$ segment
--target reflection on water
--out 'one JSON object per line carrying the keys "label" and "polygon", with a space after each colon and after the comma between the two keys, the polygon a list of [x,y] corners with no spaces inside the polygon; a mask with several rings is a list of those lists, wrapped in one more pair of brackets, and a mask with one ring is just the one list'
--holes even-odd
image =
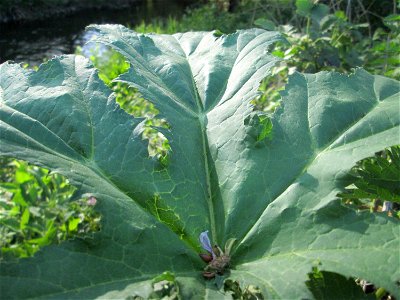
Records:
{"label": "reflection on water", "polygon": [[[120,24],[133,26],[140,23],[142,20],[149,21],[155,17],[179,16],[183,11],[184,7],[179,1],[161,0],[145,1],[120,10],[94,10],[81,12],[72,16],[16,25],[0,25],[0,63],[8,60],[12,60],[18,62],[26,62],[32,65],[37,65],[50,58],[55,55],[68,54],[74,53],[77,47],[83,45],[91,36],[83,30],[87,25],[94,24]],[[145,5],[149,3],[153,5]]]}

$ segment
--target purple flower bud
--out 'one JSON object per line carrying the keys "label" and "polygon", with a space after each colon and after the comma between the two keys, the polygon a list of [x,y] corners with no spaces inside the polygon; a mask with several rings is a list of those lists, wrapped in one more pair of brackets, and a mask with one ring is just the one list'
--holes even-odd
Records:
{"label": "purple flower bud", "polygon": [[386,211],[388,212],[392,210],[393,209],[393,205],[392,202],[388,201],[384,201],[382,208],[382,211]]}
{"label": "purple flower bud", "polygon": [[214,260],[215,256],[215,255],[212,248],[210,240],[208,236],[208,230],[201,233],[199,238],[201,246],[204,247],[202,248],[212,254]]}
{"label": "purple flower bud", "polygon": [[97,201],[98,200],[94,197],[92,196],[90,197],[89,197],[87,201],[87,205],[92,206],[96,205]]}

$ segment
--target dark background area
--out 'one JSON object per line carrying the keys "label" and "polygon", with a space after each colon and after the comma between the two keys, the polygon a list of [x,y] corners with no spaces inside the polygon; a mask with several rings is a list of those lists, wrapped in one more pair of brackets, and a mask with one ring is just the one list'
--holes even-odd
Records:
{"label": "dark background area", "polygon": [[[9,1],[5,2],[1,2],[0,9],[4,9],[2,15],[6,9],[5,3],[9,3],[8,11],[20,11],[24,9],[26,18],[21,18],[22,15],[15,14],[19,18],[7,18],[8,22],[0,22],[0,63],[10,60],[18,62],[25,62],[35,66],[42,63],[44,59],[57,55],[74,53],[77,47],[83,45],[89,39],[89,35],[84,31],[86,26],[93,24],[120,24],[134,26],[142,22],[149,22],[152,18],[173,17],[179,17],[183,12],[189,1],[154,0],[150,1],[93,1],[89,0],[84,7],[80,6],[61,12],[62,8],[79,1],[72,0],[66,1],[59,1],[58,6],[45,5],[45,1],[34,0],[26,1]],[[39,16],[35,19],[27,15],[29,11],[40,10],[40,7],[46,7],[48,12]],[[90,3],[99,2],[96,8]],[[53,6],[53,13],[49,12]],[[17,10],[18,5],[22,5]],[[106,3],[113,3],[112,5]]]}

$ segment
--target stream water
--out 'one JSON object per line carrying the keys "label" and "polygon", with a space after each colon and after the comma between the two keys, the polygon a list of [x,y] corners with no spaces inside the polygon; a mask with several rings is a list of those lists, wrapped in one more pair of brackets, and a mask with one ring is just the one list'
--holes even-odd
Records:
{"label": "stream water", "polygon": [[85,32],[85,26],[92,24],[120,24],[132,26],[140,24],[143,20],[149,22],[154,17],[180,16],[184,10],[184,5],[180,1],[160,0],[153,0],[151,1],[140,1],[136,4],[132,5],[128,8],[124,8],[120,10],[89,10],[80,12],[70,16],[47,19],[43,21],[29,22],[18,24],[0,24],[0,63],[9,60],[28,63],[31,65],[38,65],[45,60],[57,55],[74,53],[77,47],[83,45],[89,38],[91,33]]}

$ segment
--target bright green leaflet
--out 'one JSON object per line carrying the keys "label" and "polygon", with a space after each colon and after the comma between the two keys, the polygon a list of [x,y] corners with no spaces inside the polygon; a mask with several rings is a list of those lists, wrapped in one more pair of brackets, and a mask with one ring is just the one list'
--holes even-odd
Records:
{"label": "bright green leaflet", "polygon": [[145,98],[153,102],[172,128],[162,131],[171,144],[170,162],[166,167],[148,156],[146,143],[141,137],[143,122],[121,111],[109,89],[100,81],[94,68],[81,56],[66,56],[57,58],[41,66],[37,72],[28,71],[15,64],[6,63],[0,66],[0,98],[1,154],[27,160],[67,176],[82,194],[89,193],[98,198],[97,208],[103,215],[102,230],[91,238],[70,241],[43,249],[32,258],[1,264],[0,293],[5,298],[123,298],[137,294],[146,297],[151,291],[151,280],[165,271],[174,272],[183,298],[214,298],[220,293],[200,276],[204,265],[198,256],[200,231],[209,230],[214,241],[221,245],[229,238],[238,238],[238,243],[233,255],[231,278],[260,287],[268,298],[313,298],[305,283],[313,266],[318,264],[318,269],[366,279],[398,296],[399,264],[397,250],[399,246],[399,222],[382,214],[357,213],[342,206],[336,196],[346,186],[346,174],[356,162],[386,147],[399,143],[399,83],[361,70],[350,76],[325,72],[313,75],[293,74],[284,94],[282,107],[272,117],[272,133],[260,140],[264,128],[251,121],[252,108],[249,102],[256,96],[259,83],[277,60],[267,52],[270,44],[282,39],[278,33],[259,30],[248,30],[221,37],[205,32],[170,35],[140,35],[120,26],[93,26],[100,33],[95,40],[120,51],[134,67],[118,79],[138,88]]}

